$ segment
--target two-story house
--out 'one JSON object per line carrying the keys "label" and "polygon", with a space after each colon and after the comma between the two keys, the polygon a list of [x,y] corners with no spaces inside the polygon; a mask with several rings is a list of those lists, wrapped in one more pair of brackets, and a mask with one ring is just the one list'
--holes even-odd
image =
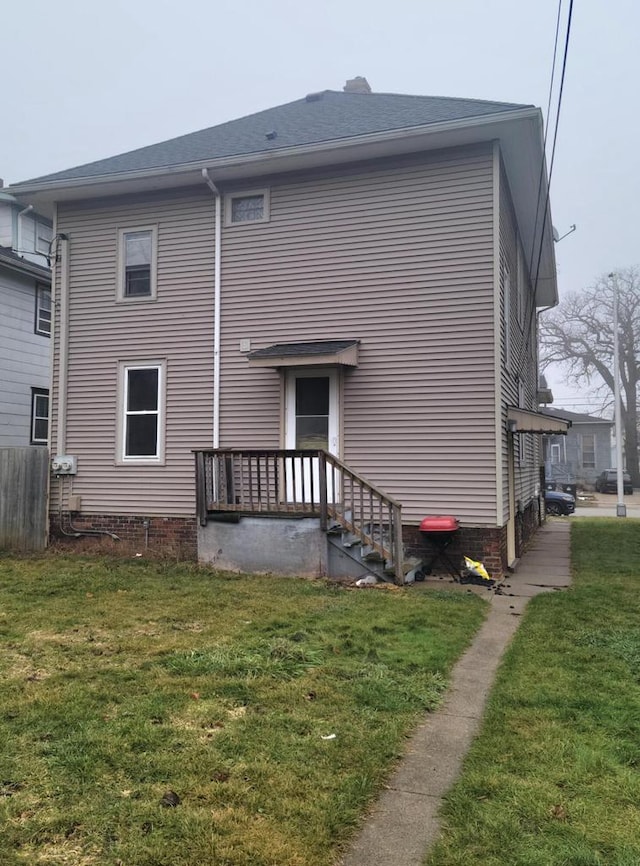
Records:
{"label": "two-story house", "polygon": [[316,530],[339,530],[346,551],[354,537],[401,569],[402,549],[420,546],[419,523],[428,514],[451,514],[460,521],[460,545],[497,573],[513,562],[539,520],[541,433],[566,431],[567,424],[537,413],[537,309],[557,302],[555,262],[548,206],[541,110],[532,106],[488,101],[373,93],[364,78],[356,78],[340,92],[325,91],[190,135],[16,185],[11,190],[24,204],[48,210],[54,221],[55,372],[52,405],[53,523],[116,534],[142,545],[180,544],[183,550],[228,568],[314,573],[338,570]]}
{"label": "two-story house", "polygon": [[0,446],[19,446],[47,443],[49,410],[51,307],[51,277],[47,259],[52,233],[51,220],[36,213],[32,206],[21,205],[15,198],[3,190],[0,181]]}

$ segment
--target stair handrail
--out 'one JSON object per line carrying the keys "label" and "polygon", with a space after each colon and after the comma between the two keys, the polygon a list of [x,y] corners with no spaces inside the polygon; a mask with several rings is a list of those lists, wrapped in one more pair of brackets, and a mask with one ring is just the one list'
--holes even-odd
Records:
{"label": "stair handrail", "polygon": [[[321,526],[326,532],[329,516],[347,531],[360,538],[361,542],[374,549],[393,567],[395,582],[401,586],[404,582],[401,504],[390,495],[383,491],[363,476],[352,469],[334,455],[322,450],[319,455],[320,459],[320,479],[325,488],[325,494],[321,503]],[[372,527],[369,533],[361,526],[356,521],[347,519],[344,509],[338,508],[335,503],[330,502],[326,493],[327,465],[339,470],[343,477],[348,477],[369,492],[371,498],[375,498],[379,504],[379,513],[380,541],[375,539]],[[383,534],[382,507],[388,510],[391,541],[389,548],[384,543]]]}

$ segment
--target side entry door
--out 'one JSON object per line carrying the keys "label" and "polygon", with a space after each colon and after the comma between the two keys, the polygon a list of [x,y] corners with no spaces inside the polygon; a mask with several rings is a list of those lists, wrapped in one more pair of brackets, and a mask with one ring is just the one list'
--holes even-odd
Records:
{"label": "side entry door", "polygon": [[[339,451],[339,424],[338,371],[334,369],[309,369],[303,370],[291,370],[286,373],[285,445],[286,449],[322,449],[338,457]],[[287,500],[296,502],[311,501],[311,490],[314,490],[316,502],[319,489],[319,469],[317,457],[310,461],[296,458],[290,462],[298,465],[287,466]],[[330,502],[335,501],[337,493],[332,482],[333,473],[327,472],[327,494]]]}

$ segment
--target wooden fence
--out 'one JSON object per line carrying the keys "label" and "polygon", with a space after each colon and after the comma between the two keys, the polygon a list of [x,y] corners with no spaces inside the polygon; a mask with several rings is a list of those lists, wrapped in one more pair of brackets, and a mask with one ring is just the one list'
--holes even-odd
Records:
{"label": "wooden fence", "polygon": [[0,549],[25,552],[42,550],[46,547],[48,530],[47,525],[47,507],[49,468],[49,453],[47,447],[37,446],[0,448]]}

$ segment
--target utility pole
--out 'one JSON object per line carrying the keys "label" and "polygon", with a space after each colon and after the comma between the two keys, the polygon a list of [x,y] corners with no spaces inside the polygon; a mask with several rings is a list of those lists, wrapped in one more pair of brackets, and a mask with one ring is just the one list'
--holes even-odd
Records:
{"label": "utility pole", "polygon": [[612,279],[614,292],[613,297],[614,358],[614,405],[616,448],[617,490],[617,498],[616,517],[627,517],[626,507],[624,500],[623,461],[622,436],[620,383],[619,354],[618,300],[618,283],[616,273],[608,275]]}

